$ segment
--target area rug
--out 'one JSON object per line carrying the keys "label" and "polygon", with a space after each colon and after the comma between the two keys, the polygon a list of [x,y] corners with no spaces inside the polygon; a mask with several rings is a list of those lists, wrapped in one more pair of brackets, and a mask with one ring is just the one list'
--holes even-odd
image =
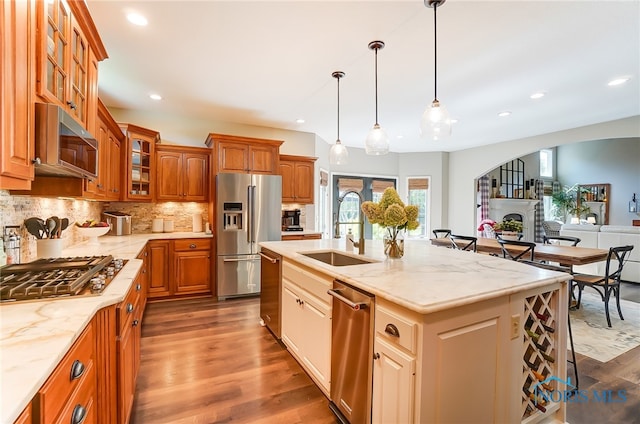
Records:
{"label": "area rug", "polygon": [[579,353],[602,362],[607,362],[639,345],[640,347],[640,304],[621,299],[621,308],[625,320],[620,320],[614,299],[610,299],[609,308],[612,327],[608,328],[604,310],[604,303],[596,292],[589,292],[587,287],[583,292],[580,309],[570,311],[571,322],[575,351]]}

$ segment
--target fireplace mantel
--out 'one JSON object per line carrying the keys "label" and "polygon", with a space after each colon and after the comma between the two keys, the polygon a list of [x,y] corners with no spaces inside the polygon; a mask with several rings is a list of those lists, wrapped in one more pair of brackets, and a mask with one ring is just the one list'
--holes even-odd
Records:
{"label": "fireplace mantel", "polygon": [[508,214],[515,213],[519,214],[523,216],[523,240],[528,241],[535,241],[535,206],[541,201],[534,199],[521,199],[499,198],[491,198],[489,201],[489,218],[497,222],[502,221],[503,217]]}

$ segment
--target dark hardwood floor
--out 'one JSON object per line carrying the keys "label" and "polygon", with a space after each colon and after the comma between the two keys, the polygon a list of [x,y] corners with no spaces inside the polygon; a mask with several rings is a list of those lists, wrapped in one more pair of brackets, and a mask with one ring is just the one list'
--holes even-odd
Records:
{"label": "dark hardwood floor", "polygon": [[148,303],[143,322],[141,349],[141,363],[132,415],[132,424],[202,423],[336,423],[334,417],[328,407],[328,400],[285,349],[265,328],[259,325],[259,298],[247,298],[217,302],[210,298]]}
{"label": "dark hardwood floor", "polygon": [[[149,303],[143,320],[141,355],[141,363],[132,418],[132,424],[202,423],[336,423],[326,398],[281,344],[274,339],[267,329],[259,325],[259,298],[246,298],[217,302],[210,298],[194,299]],[[577,354],[581,390],[627,390],[627,400],[623,403],[568,403],[567,408],[567,421],[572,424],[595,423],[640,423],[640,346],[606,363]],[[621,292],[623,298],[640,303],[640,284],[624,284]],[[568,366],[572,379],[573,368]]]}

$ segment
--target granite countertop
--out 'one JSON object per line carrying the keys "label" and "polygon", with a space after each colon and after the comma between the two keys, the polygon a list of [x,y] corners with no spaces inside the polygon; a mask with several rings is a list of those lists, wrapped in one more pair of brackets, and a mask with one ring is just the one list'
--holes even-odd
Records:
{"label": "granite countertop", "polygon": [[351,284],[368,292],[419,313],[426,314],[518,292],[529,289],[568,280],[569,274],[546,270],[488,255],[433,246],[427,241],[405,241],[405,254],[402,259],[386,260],[381,241],[366,240],[364,257],[377,262],[351,266],[332,266],[300,254],[300,252],[335,250],[359,257],[357,250],[345,252],[345,239],[325,239],[276,242],[262,242],[260,245],[296,262]]}
{"label": "granite countertop", "polygon": [[63,298],[54,300],[40,300],[0,304],[0,423],[13,423],[31,400],[98,310],[122,302],[143,262],[135,258],[143,248],[148,240],[159,239],[202,238],[212,238],[212,234],[184,232],[166,233],[138,234],[126,236],[99,236],[97,244],[82,243],[63,249],[62,256],[111,255],[115,257],[129,260],[101,295]]}

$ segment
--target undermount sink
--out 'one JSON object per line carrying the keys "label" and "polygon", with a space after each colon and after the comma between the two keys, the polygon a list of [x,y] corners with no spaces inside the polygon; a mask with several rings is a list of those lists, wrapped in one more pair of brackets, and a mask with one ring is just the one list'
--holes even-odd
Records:
{"label": "undermount sink", "polygon": [[324,251],[320,252],[313,252],[301,253],[302,255],[322,262],[334,266],[345,266],[367,264],[377,262],[377,261],[369,259],[365,259],[348,255],[342,254],[338,252],[332,251]]}

